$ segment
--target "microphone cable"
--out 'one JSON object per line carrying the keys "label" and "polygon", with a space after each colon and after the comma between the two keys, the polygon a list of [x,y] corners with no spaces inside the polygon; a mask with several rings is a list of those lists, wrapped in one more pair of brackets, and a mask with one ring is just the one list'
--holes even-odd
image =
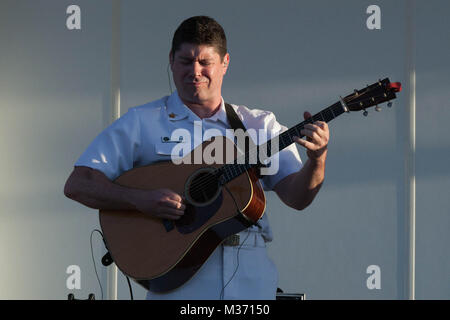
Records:
{"label": "microphone cable", "polygon": [[[94,229],[91,233],[90,239],[91,253],[92,259],[94,266],[95,273],[100,287],[101,293],[101,297],[103,301],[103,289],[97,270],[93,252],[92,240],[92,236],[94,232],[98,232],[101,236],[106,249],[108,250],[106,246],[106,243],[104,239],[103,235],[101,231],[97,229]],[[130,281],[128,276],[125,275],[128,285],[130,293],[130,299],[133,300],[134,300],[132,288]]]}
{"label": "microphone cable", "polygon": [[169,82],[170,94],[174,93],[173,92],[171,82],[169,70],[170,62],[169,62],[167,66],[168,84]]}
{"label": "microphone cable", "polygon": [[103,240],[103,235],[100,230],[96,229],[95,229],[91,232],[90,239],[91,255],[93,263],[96,276],[100,287],[101,294],[101,298],[103,301],[103,290],[100,279],[98,275],[98,274],[95,261],[93,252],[92,237],[94,232],[97,231],[102,237]]}
{"label": "microphone cable", "polygon": [[[222,289],[220,295],[220,300],[224,300],[224,291],[225,289],[233,279],[235,276],[238,270],[239,266],[239,256],[240,250],[248,238],[250,234],[250,232],[247,227],[247,235],[240,245],[239,246],[236,255],[237,264],[235,269],[232,275],[226,284],[222,286]],[[242,213],[239,208],[236,200],[234,196],[225,184],[223,185],[232,198],[235,204],[237,211],[242,214]],[[222,266],[222,271],[223,269],[223,265]],[[223,264],[223,260],[222,263]]]}

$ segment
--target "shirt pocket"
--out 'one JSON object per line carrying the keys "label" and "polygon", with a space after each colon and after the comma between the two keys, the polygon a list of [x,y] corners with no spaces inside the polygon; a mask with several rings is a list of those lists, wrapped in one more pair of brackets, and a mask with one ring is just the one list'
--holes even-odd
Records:
{"label": "shirt pocket", "polygon": [[167,161],[171,160],[180,159],[186,155],[188,151],[187,146],[188,148],[188,144],[180,142],[181,143],[175,143],[169,142],[167,143],[155,143],[155,153],[158,161]]}

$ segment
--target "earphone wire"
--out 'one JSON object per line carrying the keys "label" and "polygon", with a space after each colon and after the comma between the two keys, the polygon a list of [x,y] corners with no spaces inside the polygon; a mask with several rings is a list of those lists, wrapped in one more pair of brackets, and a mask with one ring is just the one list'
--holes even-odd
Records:
{"label": "earphone wire", "polygon": [[[103,289],[97,270],[93,252],[92,237],[92,236],[94,232],[98,232],[102,238],[103,242],[105,245],[106,246],[105,240],[101,231],[97,229],[95,229],[91,232],[90,239],[91,253],[92,259],[94,266],[95,273],[100,287],[102,301],[103,299]],[[130,299],[133,300],[134,300],[132,288],[130,281],[128,276],[125,275],[129,287],[130,295]]]}
{"label": "earphone wire", "polygon": [[100,230],[96,229],[95,229],[91,232],[90,239],[91,253],[92,259],[94,266],[95,273],[100,287],[101,294],[101,298],[103,301],[103,290],[100,279],[98,274],[94,257],[92,241],[92,236],[94,232],[98,232],[102,237],[103,239],[103,235]]}
{"label": "earphone wire", "polygon": [[[225,289],[229,284],[235,276],[238,270],[239,266],[239,256],[240,250],[248,238],[250,234],[250,232],[247,228],[247,235],[240,245],[239,246],[239,247],[236,254],[237,264],[235,269],[232,275],[225,285],[222,286],[222,289],[220,295],[220,300],[223,300],[224,296],[224,291]],[[239,208],[233,194],[231,192],[225,184],[224,186],[225,188],[232,198],[235,204],[236,208],[238,212],[242,213]]]}
{"label": "earphone wire", "polygon": [[173,91],[171,83],[169,68],[170,66],[170,61],[167,66],[168,84],[169,82],[170,94],[174,93],[173,92]]}

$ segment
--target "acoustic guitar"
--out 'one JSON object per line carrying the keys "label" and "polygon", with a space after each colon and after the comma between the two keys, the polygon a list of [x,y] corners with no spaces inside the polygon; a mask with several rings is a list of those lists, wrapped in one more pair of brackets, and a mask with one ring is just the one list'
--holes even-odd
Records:
{"label": "acoustic guitar", "polygon": [[[368,108],[396,98],[395,92],[401,91],[401,83],[392,83],[386,78],[342,98],[334,104],[261,145],[241,152],[229,138],[219,136],[203,143],[186,156],[190,158],[195,153],[205,149],[210,143],[221,143],[224,149],[222,162],[210,164],[175,164],[171,161],[157,163],[131,169],[120,176],[113,182],[126,187],[150,190],[164,188],[170,189],[186,198],[186,213],[178,220],[170,220],[155,218],[137,211],[119,211],[99,210],[100,222],[107,248],[113,260],[122,272],[147,289],[156,292],[165,292],[179,287],[192,278],[216,248],[229,236],[240,232],[254,224],[263,216],[265,209],[265,195],[259,180],[258,171],[262,164],[248,161],[257,148],[264,148],[267,157],[273,156],[271,148],[277,142],[279,152],[293,143],[293,136],[304,137],[300,132],[305,124],[320,121],[328,122],[346,112],[364,110]],[[227,162],[229,152],[233,152],[231,163]]]}

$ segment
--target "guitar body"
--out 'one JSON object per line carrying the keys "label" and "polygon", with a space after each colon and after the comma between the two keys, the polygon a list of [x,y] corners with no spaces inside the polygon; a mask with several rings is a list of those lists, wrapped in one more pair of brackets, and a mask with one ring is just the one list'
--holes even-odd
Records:
{"label": "guitar body", "polygon": [[[137,211],[120,211],[100,210],[100,223],[108,250],[117,266],[122,272],[146,288],[155,292],[164,292],[177,288],[190,279],[200,268],[216,248],[229,236],[244,230],[261,218],[265,209],[265,196],[255,171],[251,169],[223,186],[214,191],[214,186],[207,186],[207,190],[213,190],[203,200],[198,198],[189,203],[182,218],[178,220],[168,220],[152,217]],[[182,164],[176,165],[170,161],[131,169],[124,173],[113,182],[131,188],[152,190],[166,188],[186,197],[189,192],[188,186],[195,178],[204,179],[209,170],[220,168],[224,164]],[[204,149],[208,144],[213,142],[223,146],[225,150],[237,151],[232,141],[224,137],[216,137],[211,141],[207,141],[192,151],[190,155]],[[224,161],[226,156],[224,151]]]}

